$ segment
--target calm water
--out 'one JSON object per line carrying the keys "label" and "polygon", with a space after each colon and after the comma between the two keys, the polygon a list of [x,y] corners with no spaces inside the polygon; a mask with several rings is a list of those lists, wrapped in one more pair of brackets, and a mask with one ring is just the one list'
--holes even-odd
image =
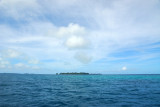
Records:
{"label": "calm water", "polygon": [[14,107],[12,106],[19,107],[57,107],[61,107],[65,106],[74,107],[91,107],[95,106],[100,107],[113,107],[117,106],[128,107],[156,107],[160,106],[160,75],[83,75],[79,76],[67,75],[68,76],[62,75],[38,75],[16,74],[0,74],[0,107]]}

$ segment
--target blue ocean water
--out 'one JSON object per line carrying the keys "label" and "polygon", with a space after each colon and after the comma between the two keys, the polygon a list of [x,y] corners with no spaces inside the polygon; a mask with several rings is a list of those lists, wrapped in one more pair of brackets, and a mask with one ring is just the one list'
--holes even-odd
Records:
{"label": "blue ocean water", "polygon": [[0,107],[120,107],[156,107],[160,106],[160,75],[49,75],[27,74],[0,74]]}

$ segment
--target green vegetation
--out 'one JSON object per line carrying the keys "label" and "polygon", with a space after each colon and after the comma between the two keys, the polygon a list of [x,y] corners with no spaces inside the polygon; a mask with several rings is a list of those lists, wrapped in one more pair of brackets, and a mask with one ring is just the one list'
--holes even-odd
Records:
{"label": "green vegetation", "polygon": [[[69,73],[59,73],[59,75],[89,75],[89,73],[82,72],[78,73],[76,72],[73,72]],[[57,76],[57,73],[56,74]]]}
{"label": "green vegetation", "polygon": [[83,72],[78,72],[80,73],[74,72],[69,72],[65,73],[56,73],[56,75],[102,75],[100,74],[91,74]]}

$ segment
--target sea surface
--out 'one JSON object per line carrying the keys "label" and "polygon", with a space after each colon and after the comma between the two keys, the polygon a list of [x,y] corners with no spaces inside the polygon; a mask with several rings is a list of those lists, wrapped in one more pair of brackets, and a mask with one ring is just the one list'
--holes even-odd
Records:
{"label": "sea surface", "polygon": [[31,74],[0,74],[0,107],[160,107],[160,75],[53,75]]}

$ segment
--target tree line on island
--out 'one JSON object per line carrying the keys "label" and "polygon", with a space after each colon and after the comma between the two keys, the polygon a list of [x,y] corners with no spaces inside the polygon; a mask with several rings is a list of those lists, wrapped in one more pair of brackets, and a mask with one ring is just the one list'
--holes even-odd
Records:
{"label": "tree line on island", "polygon": [[78,72],[80,73],[76,72],[69,72],[65,73],[56,73],[56,75],[101,75],[99,74],[92,74],[84,72]]}

